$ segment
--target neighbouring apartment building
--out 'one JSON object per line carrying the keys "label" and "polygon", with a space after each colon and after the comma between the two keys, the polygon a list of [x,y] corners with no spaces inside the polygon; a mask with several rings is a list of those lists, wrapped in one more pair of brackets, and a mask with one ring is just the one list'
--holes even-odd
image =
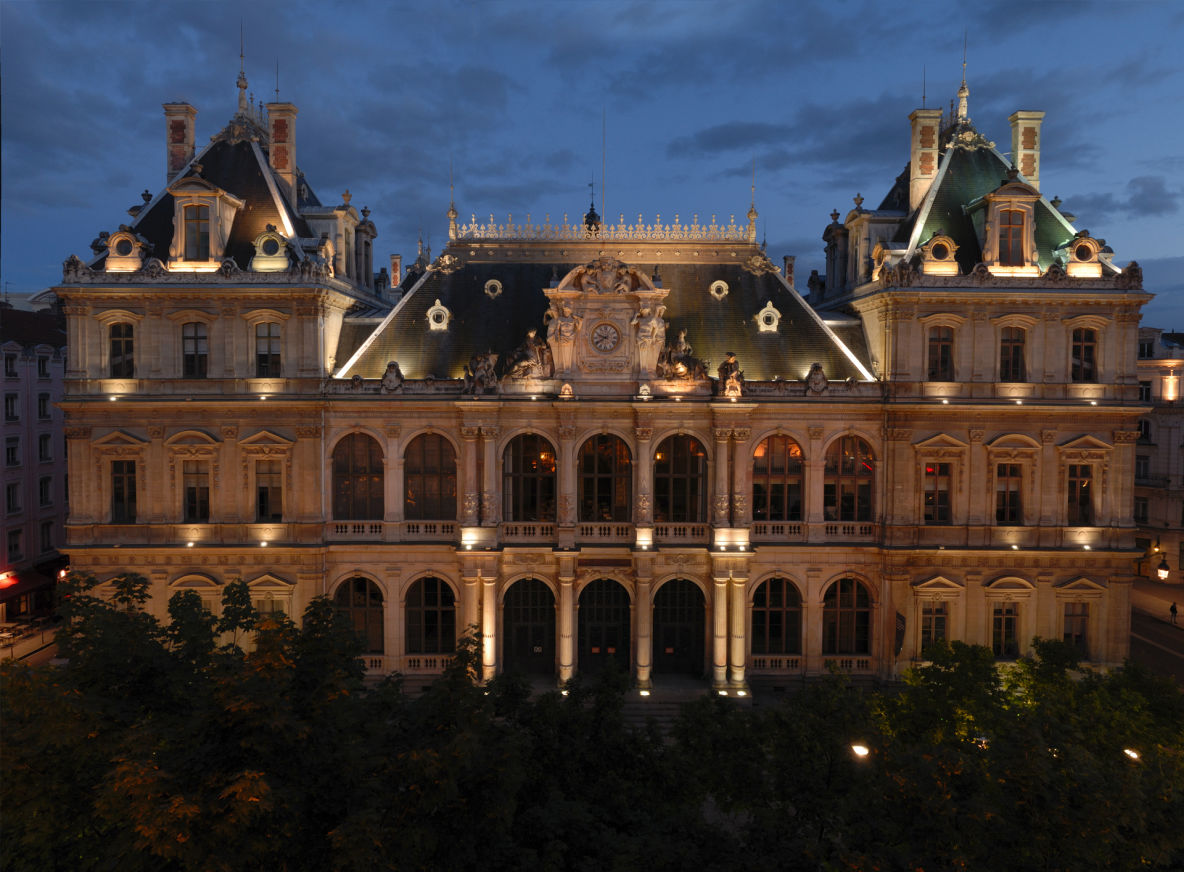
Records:
{"label": "neighbouring apartment building", "polygon": [[1138,366],[1140,401],[1151,406],[1138,423],[1138,440],[1135,447],[1134,520],[1139,529],[1137,547],[1145,557],[1141,574],[1157,581],[1166,569],[1166,581],[1179,582],[1184,562],[1184,404],[1180,398],[1181,378],[1184,374],[1184,333],[1141,326],[1138,337]]}
{"label": "neighbouring apartment building", "polygon": [[1069,639],[1092,664],[1119,664],[1128,654],[1130,584],[1138,570],[1132,510],[1142,402],[1136,358],[1140,307],[1149,300],[1137,265],[1117,266],[1110,251],[1041,193],[1041,111],[1014,112],[1009,158],[973,127],[964,84],[955,113],[919,108],[900,124],[906,167],[874,210],[860,198],[822,230],[828,267],[799,295],[790,257],[775,265],[757,241],[755,204],[743,219],[615,223],[589,209],[581,221],[464,222],[450,204],[445,250],[374,275],[375,225],[348,195],[322,202],[297,164],[297,107],[283,102],[256,112],[242,95],[232,121],[198,150],[193,106],[165,104],[166,183],[101,240],[90,260],[68,259],[57,294],[69,319],[66,413],[72,496],[67,545],[73,567],[107,577],[129,568],[150,578],[159,616],[173,591],[196,590],[215,610],[223,585],[241,576],[259,608],[298,615],[313,596],[331,596],[364,636],[372,671],[436,672],[468,626],[480,633],[483,677],[512,669],[564,679],[617,663],[643,690],[671,675],[699,676],[723,694],[836,668],[888,678],[922,657],[927,642],[952,638],[990,646],[1001,659],[1024,654],[1034,636]]}

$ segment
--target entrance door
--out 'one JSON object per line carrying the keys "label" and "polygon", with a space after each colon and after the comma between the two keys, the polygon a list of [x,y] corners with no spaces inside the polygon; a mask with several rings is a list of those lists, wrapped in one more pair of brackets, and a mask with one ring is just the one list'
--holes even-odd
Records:
{"label": "entrance door", "polygon": [[556,614],[554,597],[549,588],[538,579],[525,579],[513,584],[506,593],[503,612],[503,630],[504,636],[503,663],[505,671],[529,674],[553,674],[555,670],[555,628]]}
{"label": "entrance door", "polygon": [[653,667],[655,673],[690,675],[700,677],[704,674],[705,638],[705,602],[703,594],[693,582],[685,579],[677,579],[665,583],[656,593],[653,610]]}
{"label": "entrance door", "polygon": [[587,585],[580,594],[578,616],[578,670],[584,674],[598,673],[609,667],[627,675],[630,667],[630,643],[631,629],[629,596],[622,585],[610,579],[598,579]]}

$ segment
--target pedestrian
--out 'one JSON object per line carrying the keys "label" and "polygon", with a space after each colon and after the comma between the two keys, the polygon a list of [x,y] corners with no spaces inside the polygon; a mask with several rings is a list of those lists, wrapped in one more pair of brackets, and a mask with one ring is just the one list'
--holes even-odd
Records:
{"label": "pedestrian", "polygon": [[1170,615],[1170,622],[1173,626],[1177,624],[1177,617],[1178,611],[1176,602],[1172,601],[1169,611]]}

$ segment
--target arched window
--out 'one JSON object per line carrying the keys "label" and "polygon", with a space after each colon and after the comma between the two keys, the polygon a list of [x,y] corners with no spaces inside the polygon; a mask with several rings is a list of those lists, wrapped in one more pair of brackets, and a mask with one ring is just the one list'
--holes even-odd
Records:
{"label": "arched window", "polygon": [[456,639],[456,613],[454,593],[449,585],[439,578],[429,577],[414,582],[407,593],[405,608],[405,654],[447,654],[455,651]]}
{"label": "arched window", "polygon": [[505,450],[503,461],[503,513],[506,521],[534,521],[553,522],[556,517],[556,460],[554,448],[545,438],[536,434],[523,434],[512,440]]}
{"label": "arched window", "polygon": [[134,326],[130,323],[122,322],[111,324],[109,331],[109,370],[111,378],[131,378],[135,377],[134,358]]}
{"label": "arched window", "polygon": [[786,436],[771,436],[757,444],[753,460],[753,491],[752,495],[753,519],[759,521],[800,521],[802,517],[803,478],[802,473],[802,452],[798,442]]}
{"label": "arched window", "polygon": [[256,325],[255,333],[256,351],[256,377],[277,377],[281,375],[281,329],[279,323],[269,322],[263,322]]}
{"label": "arched window", "polygon": [[382,520],[384,515],[384,501],[383,496],[384,480],[383,457],[381,449],[377,442],[366,434],[354,433],[348,435],[336,444],[332,457],[333,483],[333,518],[339,520]]}
{"label": "arched window", "polygon": [[348,619],[363,641],[366,654],[382,654],[384,650],[384,614],[382,593],[375,583],[363,577],[354,577],[349,579],[338,588],[335,598],[336,606]]}
{"label": "arched window", "polygon": [[618,436],[603,434],[588,439],[581,447],[578,459],[580,520],[584,522],[608,521],[625,522],[630,521],[631,495],[631,457],[627,445]]}
{"label": "arched window", "polygon": [[190,322],[183,325],[182,332],[183,378],[206,378],[208,369],[208,338],[206,324],[199,322]]}
{"label": "arched window", "polygon": [[407,520],[455,520],[457,515],[456,502],[457,482],[456,455],[452,444],[440,434],[425,434],[415,438],[408,446],[404,458],[404,515]]}
{"label": "arched window", "polygon": [[875,467],[874,455],[866,442],[858,436],[843,436],[833,442],[827,450],[824,480],[824,503],[825,519],[832,521],[871,521],[873,508],[873,487]]}
{"label": "arched window", "polygon": [[752,617],[751,649],[753,655],[778,654],[801,654],[801,642],[802,607],[800,593],[792,582],[784,578],[772,578],[762,583],[756,590],[753,601]]}
{"label": "arched window", "polygon": [[697,523],[707,519],[707,462],[705,449],[695,438],[684,435],[669,436],[659,444],[654,456],[654,488],[655,520],[676,523]]}
{"label": "arched window", "polygon": [[829,587],[823,599],[823,654],[869,654],[871,649],[871,602],[866,588],[857,580],[843,577]]}

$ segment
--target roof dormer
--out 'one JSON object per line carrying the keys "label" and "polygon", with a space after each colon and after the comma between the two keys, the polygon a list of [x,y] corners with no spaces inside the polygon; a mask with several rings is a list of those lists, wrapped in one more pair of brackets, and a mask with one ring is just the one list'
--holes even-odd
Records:
{"label": "roof dormer", "polygon": [[958,247],[951,237],[939,232],[921,247],[922,263],[922,272],[927,275],[958,275],[959,267],[955,257]]}
{"label": "roof dormer", "polygon": [[1066,273],[1071,277],[1099,278],[1102,274],[1101,254],[1103,247],[1102,241],[1090,237],[1088,231],[1081,231],[1059,248],[1057,254],[1064,260]]}
{"label": "roof dormer", "polygon": [[267,224],[264,232],[258,235],[253,241],[254,253],[250,262],[249,270],[256,272],[281,272],[287,270],[290,264],[288,240],[271,224]]}
{"label": "roof dormer", "polygon": [[1000,187],[967,207],[980,241],[983,262],[991,274],[999,276],[1040,276],[1040,270],[1035,239],[1035,207],[1042,197],[1036,189],[1018,179],[1018,172],[1013,168]]}
{"label": "roof dormer", "polygon": [[174,200],[174,232],[169,251],[169,270],[212,271],[218,267],[226,255],[226,246],[236,214],[245,205],[244,201],[202,178],[200,164],[193,163],[188,174],[172,183],[167,190]]}
{"label": "roof dormer", "polygon": [[148,243],[126,225],[121,225],[119,230],[107,237],[107,256],[104,262],[104,268],[109,272],[133,272],[141,269]]}

